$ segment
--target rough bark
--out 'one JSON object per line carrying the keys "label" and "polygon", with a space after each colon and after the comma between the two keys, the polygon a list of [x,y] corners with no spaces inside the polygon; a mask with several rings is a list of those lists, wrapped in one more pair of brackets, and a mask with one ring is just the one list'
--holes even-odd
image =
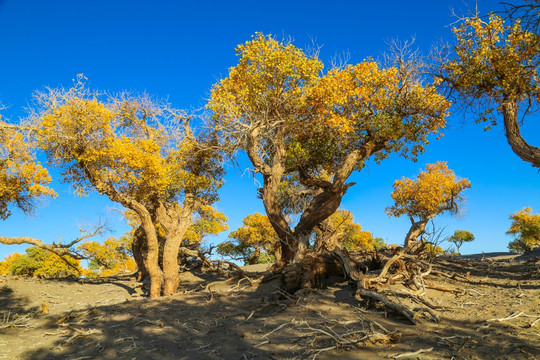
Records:
{"label": "rough bark", "polygon": [[149,294],[150,298],[155,298],[161,296],[162,273],[158,264],[159,252],[159,245],[157,233],[151,217],[149,213],[139,214],[142,223],[142,227],[146,236],[146,241],[147,251],[145,256],[143,257],[144,265],[148,273],[150,280],[150,290]]}
{"label": "rough bark", "polygon": [[426,226],[430,219],[435,216],[430,216],[421,220],[416,222],[412,217],[410,219],[412,224],[405,238],[404,247],[404,251],[408,251],[414,248],[414,246],[418,243],[418,239],[421,235],[425,233]]}
{"label": "rough bark", "polygon": [[145,257],[147,253],[147,247],[146,238],[141,225],[135,230],[132,245],[132,253],[138,268],[137,273],[137,280],[141,281],[149,278],[149,274],[146,268],[145,263]]}
{"label": "rough bark", "polygon": [[163,251],[163,263],[164,285],[163,294],[166,296],[176,293],[179,283],[179,276],[178,257],[180,245],[188,228],[191,224],[192,214],[194,207],[194,200],[192,195],[187,194],[184,201],[181,213],[179,218],[175,218],[177,215],[173,208],[170,214],[162,205],[159,209],[157,221],[164,226],[166,234],[166,238]]}
{"label": "rough bark", "polygon": [[141,221],[141,225],[146,237],[147,250],[146,254],[143,258],[144,265],[148,273],[150,280],[150,298],[160,297],[161,293],[162,274],[158,263],[159,253],[159,245],[157,233],[150,211],[145,205],[126,195],[118,191],[114,186],[107,182],[103,181],[92,171],[92,168],[80,160],[79,165],[83,170],[88,180],[96,189],[99,193],[107,195],[111,201],[120,203],[125,207],[135,212],[139,217]]}
{"label": "rough bark", "polygon": [[504,121],[506,137],[508,142],[515,154],[519,156],[523,160],[530,163],[534,167],[540,167],[540,148],[532,146],[525,141],[522,137],[518,120],[518,113],[519,107],[516,101],[509,99],[502,103],[502,112]]}

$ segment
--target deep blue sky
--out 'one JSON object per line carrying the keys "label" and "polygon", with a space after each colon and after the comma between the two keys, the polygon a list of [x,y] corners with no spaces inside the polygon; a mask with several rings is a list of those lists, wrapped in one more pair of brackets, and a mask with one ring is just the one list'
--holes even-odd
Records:
{"label": "deep blue sky", "polygon": [[[177,108],[194,109],[203,107],[213,84],[227,74],[227,70],[236,63],[235,46],[248,40],[256,31],[294,38],[295,46],[306,47],[313,43],[321,46],[320,58],[328,65],[334,57],[349,53],[351,64],[369,57],[377,58],[387,47],[387,40],[394,38],[407,40],[414,36],[421,51],[427,53],[433,43],[440,39],[450,40],[451,7],[459,14],[465,11],[461,0],[337,1],[210,1],[72,0],[0,0],[0,101],[9,107],[2,115],[15,120],[25,114],[23,109],[31,100],[31,92],[46,87],[70,86],[76,74],[83,73],[89,78],[91,87],[112,92],[124,90],[145,91],[167,99]],[[403,176],[413,177],[428,163],[444,160],[459,176],[469,178],[473,187],[465,193],[467,202],[461,219],[442,216],[435,221],[440,226],[445,226],[448,234],[459,228],[473,231],[477,241],[463,246],[463,253],[505,251],[510,238],[504,234],[509,225],[508,215],[528,205],[540,213],[540,173],[513,154],[500,127],[485,133],[480,126],[456,113],[452,115],[442,140],[432,142],[417,163],[398,158],[387,160],[380,165],[371,163],[360,173],[354,174],[351,180],[357,183],[344,197],[342,206],[351,211],[364,229],[393,243],[402,243],[409,226],[408,219],[387,218],[383,210],[392,203],[390,195],[393,182]],[[128,228],[111,208],[119,207],[97,194],[81,199],[72,194],[69,186],[55,181],[53,185],[59,194],[58,198],[45,202],[31,218],[18,213],[0,224],[1,234],[7,236],[33,236],[50,243],[60,238],[66,241],[78,236],[78,224],[96,222],[99,217],[106,218],[113,227],[113,235],[120,236]],[[217,206],[228,216],[231,229],[237,228],[246,214],[263,211],[261,201],[255,198],[257,184],[244,171],[230,168]],[[528,120],[524,127],[525,136],[533,144],[540,145],[540,123],[537,118]],[[485,13],[494,9],[498,1],[478,0],[479,9]],[[9,253],[24,250],[20,247],[0,245],[0,259]],[[225,233],[210,241],[217,242],[227,238]]]}

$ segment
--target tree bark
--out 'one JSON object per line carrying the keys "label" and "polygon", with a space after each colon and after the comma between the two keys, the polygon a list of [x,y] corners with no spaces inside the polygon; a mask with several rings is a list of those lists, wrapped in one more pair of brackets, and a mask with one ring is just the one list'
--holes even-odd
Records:
{"label": "tree bark", "polygon": [[137,273],[137,280],[141,281],[149,278],[149,273],[145,265],[145,258],[148,252],[146,239],[142,225],[135,230],[133,239],[132,244],[132,253],[138,268]]}
{"label": "tree bark", "polygon": [[516,155],[517,155],[523,160],[530,163],[534,167],[540,167],[540,148],[529,145],[523,138],[521,135],[518,119],[518,113],[519,107],[516,101],[511,99],[507,99],[502,104],[502,111],[504,122],[507,141]]}
{"label": "tree bark", "polygon": [[182,210],[179,218],[175,218],[177,215],[176,209],[170,209],[168,212],[162,205],[158,213],[158,222],[163,225],[166,233],[166,238],[163,253],[163,262],[164,284],[163,294],[166,296],[176,293],[179,283],[179,277],[178,256],[181,243],[187,230],[191,224],[192,214],[194,206],[194,197],[190,194],[186,194],[183,204]]}
{"label": "tree bark", "polygon": [[435,216],[429,216],[429,217],[422,219],[419,221],[415,222],[414,219],[410,218],[412,224],[405,238],[404,247],[404,251],[410,251],[418,241],[418,239],[421,235],[425,233],[426,226],[430,219]]}
{"label": "tree bark", "polygon": [[147,251],[145,256],[143,256],[143,262],[150,279],[150,289],[149,294],[150,298],[155,298],[161,296],[162,273],[158,264],[159,250],[159,244],[156,230],[152,219],[149,213],[141,213],[139,215],[141,219],[143,229],[146,236],[146,241]]}

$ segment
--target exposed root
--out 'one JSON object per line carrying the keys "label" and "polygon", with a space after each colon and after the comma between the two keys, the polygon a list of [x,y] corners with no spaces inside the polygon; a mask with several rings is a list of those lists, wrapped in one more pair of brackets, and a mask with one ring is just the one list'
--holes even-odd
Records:
{"label": "exposed root", "polygon": [[31,318],[30,314],[19,316],[21,315],[17,314],[12,315],[10,310],[8,310],[7,313],[4,313],[2,321],[0,323],[0,329],[13,328],[27,328],[30,326],[26,323]]}

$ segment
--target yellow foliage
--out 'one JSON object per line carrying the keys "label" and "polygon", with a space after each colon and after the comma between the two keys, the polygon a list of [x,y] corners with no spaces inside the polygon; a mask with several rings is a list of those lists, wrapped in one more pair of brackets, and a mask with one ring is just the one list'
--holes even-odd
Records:
{"label": "yellow foliage", "polygon": [[446,162],[438,162],[434,164],[426,164],[426,170],[421,172],[415,180],[407,178],[395,181],[394,185],[394,190],[391,195],[394,200],[394,205],[386,209],[387,215],[398,217],[402,215],[407,215],[414,218],[425,219],[436,215],[445,210],[452,211],[457,211],[459,203],[461,199],[460,195],[462,191],[470,187],[470,182],[466,179],[458,179],[452,170],[448,169]]}
{"label": "yellow foliage", "polygon": [[525,252],[530,251],[536,247],[540,246],[540,214],[533,214],[531,207],[526,207],[510,215],[509,219],[512,221],[511,226],[507,232],[507,234],[511,234],[515,236],[515,240],[509,243],[509,247],[512,251],[519,252]]}
{"label": "yellow foliage", "polygon": [[280,246],[280,243],[276,233],[271,224],[267,216],[259,213],[255,213],[247,216],[243,219],[243,226],[234,231],[229,234],[229,237],[238,241],[238,243],[250,247],[261,248],[268,252],[274,252],[276,248]]}
{"label": "yellow foliage", "polygon": [[453,29],[457,39],[457,43],[455,47],[456,58],[448,62],[445,66],[445,75],[451,83],[455,85],[462,94],[477,99],[494,100],[498,105],[500,110],[501,103],[506,100],[519,101],[529,98],[534,101],[538,101],[540,94],[540,89],[538,85],[538,68],[540,57],[540,35],[533,33],[522,28],[519,20],[510,26],[505,24],[503,19],[492,14],[487,21],[477,18],[470,18],[463,22],[460,26]]}
{"label": "yellow foliage", "polygon": [[10,269],[14,261],[22,255],[18,253],[8,254],[4,259],[4,261],[0,262],[0,275],[7,275],[11,274],[11,273]]}
{"label": "yellow foliage", "polygon": [[166,104],[157,103],[145,95],[135,97],[126,95],[109,96],[103,100],[99,94],[88,91],[84,86],[83,78],[79,77],[74,87],[68,90],[53,90],[48,94],[40,94],[39,100],[43,108],[37,115],[39,145],[46,153],[51,164],[62,167],[64,179],[71,182],[78,194],[83,195],[90,189],[95,189],[118,201],[118,193],[143,202],[153,198],[175,200],[187,189],[199,194],[215,197],[214,189],[221,184],[217,175],[208,173],[200,164],[207,160],[201,158],[203,152],[195,150],[198,144],[184,120],[184,116],[177,113]]}
{"label": "yellow foliage", "polygon": [[11,215],[10,206],[14,206],[27,213],[33,211],[34,200],[46,197],[55,197],[55,192],[47,186],[51,180],[47,170],[37,161],[33,152],[33,145],[31,141],[25,138],[22,132],[13,128],[9,128],[7,124],[0,121],[0,219],[5,219]]}
{"label": "yellow foliage", "polygon": [[[391,152],[400,152],[404,155],[414,157],[423,150],[429,133],[436,133],[445,126],[449,102],[431,85],[424,85],[417,74],[406,74],[396,67],[382,68],[374,61],[367,60],[355,65],[333,69],[324,74],[322,62],[315,57],[309,57],[301,50],[290,44],[278,42],[271,36],[257,33],[252,40],[238,46],[237,53],[240,57],[238,65],[229,70],[229,75],[213,87],[208,106],[212,111],[227,141],[241,141],[244,148],[254,148],[264,161],[273,162],[265,156],[272,156],[264,144],[272,144],[276,137],[276,133],[283,133],[288,147],[286,156],[291,167],[301,167],[314,173],[327,172],[330,176],[342,166],[345,158],[352,152],[380,146],[375,155],[379,161]],[[362,159],[355,168],[361,168],[364,164]]]}
{"label": "yellow foliage", "polygon": [[343,247],[349,251],[374,250],[373,243],[374,239],[372,233],[368,231],[363,231],[361,225],[354,222],[354,216],[349,211],[340,209],[328,218],[329,228],[338,234],[338,241]]}

